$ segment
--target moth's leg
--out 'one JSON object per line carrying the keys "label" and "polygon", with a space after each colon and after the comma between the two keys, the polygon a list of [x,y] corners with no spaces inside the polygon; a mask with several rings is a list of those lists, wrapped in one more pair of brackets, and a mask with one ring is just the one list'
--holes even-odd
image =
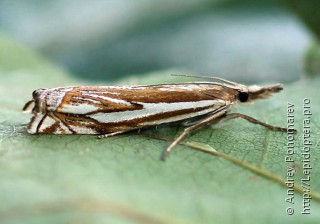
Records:
{"label": "moth's leg", "polygon": [[[266,123],[260,121],[254,118],[247,115],[246,115],[239,113],[232,113],[230,114],[226,114],[219,122],[219,123],[222,122],[233,119],[237,118],[241,118],[246,120],[254,124],[258,124],[265,127],[275,131],[279,131],[286,132],[288,131],[288,129],[284,127],[273,126]],[[295,129],[294,131],[296,131]]]}
{"label": "moth's leg", "polygon": [[[181,125],[187,127],[192,126],[198,123],[207,118],[212,116],[212,114],[209,114],[205,115],[200,116],[202,117],[190,119],[185,121],[181,123]],[[213,121],[209,124],[213,124],[217,122]]]}
{"label": "moth's leg", "polygon": [[202,120],[195,124],[184,129],[182,133],[175,139],[163,153],[160,159],[164,161],[169,155],[173,148],[183,140],[188,135],[197,129],[207,124],[209,124],[215,120],[226,114],[226,110],[222,110]]}
{"label": "moth's leg", "polygon": [[98,135],[99,140],[100,139],[109,137],[113,136],[127,132],[129,131],[127,130],[125,131],[120,131],[111,133]]}

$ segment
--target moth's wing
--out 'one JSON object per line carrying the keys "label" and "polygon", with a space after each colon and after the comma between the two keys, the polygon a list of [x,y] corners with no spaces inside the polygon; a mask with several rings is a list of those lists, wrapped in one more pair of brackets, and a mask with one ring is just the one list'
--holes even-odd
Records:
{"label": "moth's wing", "polygon": [[35,134],[72,134],[74,133],[69,127],[54,116],[53,113],[49,112],[48,113],[42,114],[35,114],[32,118],[29,124],[27,129],[28,133]]}
{"label": "moth's wing", "polygon": [[105,134],[107,130],[105,126],[98,122],[93,119],[89,118],[84,115],[67,114],[55,112],[49,112],[45,114],[35,114],[31,120],[27,129],[28,133],[35,134]]}
{"label": "moth's wing", "polygon": [[[220,86],[212,88],[210,85],[188,84],[170,84],[165,85],[141,86],[107,86],[85,87],[74,87],[69,91],[65,93],[59,105],[52,106],[54,112],[77,114],[87,114],[118,112],[129,111],[142,110],[144,109],[143,104],[156,104],[163,105],[175,103],[188,103],[192,106],[205,101],[215,102],[220,104],[225,101],[224,97],[221,93]],[[53,102],[57,102],[55,99]]]}
{"label": "moth's wing", "polygon": [[[29,133],[75,134],[102,134],[128,131],[154,125],[177,122],[211,113],[220,109],[228,106],[225,100],[219,98],[219,91],[211,91],[207,90],[208,86],[190,85],[165,85],[145,86],[123,87],[73,87],[70,91],[66,91],[58,106],[57,104],[55,110],[49,111],[45,115],[36,114],[29,126]],[[55,99],[51,102],[57,102]]]}

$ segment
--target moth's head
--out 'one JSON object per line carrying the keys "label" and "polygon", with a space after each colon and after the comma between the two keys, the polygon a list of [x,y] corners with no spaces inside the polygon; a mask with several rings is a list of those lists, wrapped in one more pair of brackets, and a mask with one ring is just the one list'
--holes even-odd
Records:
{"label": "moth's head", "polygon": [[256,100],[262,99],[266,99],[270,97],[275,93],[279,92],[284,89],[282,84],[273,84],[275,85],[261,86],[254,85],[246,87],[241,85],[241,88],[238,89],[238,100],[243,103],[246,102],[252,102]]}
{"label": "moth's head", "polygon": [[23,111],[27,113],[41,113],[45,111],[44,99],[45,95],[44,93],[47,89],[40,88],[42,89],[38,89],[34,91],[33,90],[32,96],[32,100],[28,101],[23,108]]}
{"label": "moth's head", "polygon": [[[211,77],[183,75],[176,75],[176,74],[173,76],[184,76],[189,77],[202,78],[212,80],[216,80],[220,82],[220,83],[215,82],[211,82],[212,84],[225,87],[232,89],[232,95],[236,97],[239,102],[243,103],[248,102],[252,102],[259,99],[266,99],[270,97],[275,93],[279,92],[284,89],[282,84],[277,84],[266,86],[256,86],[258,85],[247,86],[240,84],[221,78],[215,77]],[[236,95],[234,91],[236,91]]]}

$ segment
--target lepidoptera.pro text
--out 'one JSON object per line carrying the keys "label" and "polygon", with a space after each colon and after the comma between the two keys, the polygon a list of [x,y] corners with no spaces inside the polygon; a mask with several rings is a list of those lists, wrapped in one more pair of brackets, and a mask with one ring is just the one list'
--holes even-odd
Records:
{"label": "lepidoptera.pro text", "polygon": [[224,121],[236,118],[242,118],[248,121],[276,131],[286,131],[288,129],[267,124],[249,116],[238,113],[227,113],[233,105],[239,103],[252,102],[259,99],[267,98],[283,89],[281,84],[265,86],[247,86],[218,78],[211,78],[219,82],[201,82],[153,85],[118,86],[87,86],[40,89],[34,91],[32,100],[26,103],[23,110],[34,114],[28,126],[28,133],[35,134],[93,134],[102,137],[108,137],[134,130],[170,123],[179,123],[187,127],[170,145],[162,155],[162,159],[166,158],[174,146],[183,140],[188,134],[204,125],[219,121]]}

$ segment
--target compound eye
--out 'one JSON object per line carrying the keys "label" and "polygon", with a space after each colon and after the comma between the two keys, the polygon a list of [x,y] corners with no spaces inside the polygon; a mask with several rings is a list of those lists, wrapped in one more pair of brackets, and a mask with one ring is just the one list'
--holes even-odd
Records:
{"label": "compound eye", "polygon": [[247,102],[249,97],[249,94],[246,92],[239,92],[238,98],[240,102]]}

